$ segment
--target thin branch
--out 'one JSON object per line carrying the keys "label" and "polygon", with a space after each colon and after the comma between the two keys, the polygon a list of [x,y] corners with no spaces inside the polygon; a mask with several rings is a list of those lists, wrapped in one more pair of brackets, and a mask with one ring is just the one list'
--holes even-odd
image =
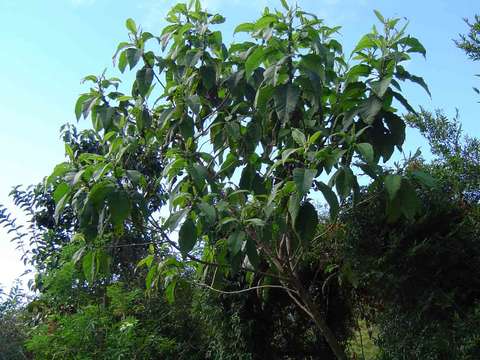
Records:
{"label": "thin branch", "polygon": [[[314,319],[314,315],[296,298],[290,291],[287,291],[287,293],[300,308],[309,316],[313,319]],[[296,292],[297,294],[299,293],[297,292]]]}
{"label": "thin branch", "polygon": [[260,285],[251,287],[244,289],[233,291],[226,291],[218,289],[215,288],[207,284],[203,283],[195,282],[191,282],[195,285],[196,285],[210,289],[210,290],[224,294],[237,294],[255,290],[265,288],[276,288],[286,290],[288,294],[289,293],[292,292],[297,293],[296,291],[281,285]]}
{"label": "thin branch", "polygon": [[336,223],[332,223],[327,226],[327,229],[323,232],[317,235],[313,240],[314,241],[316,241],[320,239],[331,231],[335,224]]}
{"label": "thin branch", "polygon": [[154,76],[159,83],[165,91],[166,87],[165,86],[159,77],[156,73],[153,67],[146,59],[145,55],[142,55],[142,59],[143,59],[145,65],[146,65],[151,69]]}
{"label": "thin branch", "polygon": [[[228,94],[227,94],[220,104],[208,114],[202,118],[204,118],[204,120],[209,118],[211,117],[222,109],[226,103],[230,98]],[[206,135],[206,133],[210,128],[213,125],[214,121],[212,121],[207,127],[194,136],[193,141],[195,141],[202,136]]]}

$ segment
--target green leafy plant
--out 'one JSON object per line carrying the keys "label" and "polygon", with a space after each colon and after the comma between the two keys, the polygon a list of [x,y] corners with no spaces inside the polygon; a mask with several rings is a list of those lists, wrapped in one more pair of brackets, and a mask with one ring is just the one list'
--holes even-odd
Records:
{"label": "green leafy plant", "polygon": [[[374,339],[379,348],[380,359],[402,359],[411,358],[434,359],[442,358],[455,359],[473,359],[477,357],[480,343],[476,324],[478,320],[478,306],[480,298],[478,276],[480,245],[478,241],[480,230],[478,182],[480,178],[479,148],[478,139],[463,135],[458,118],[450,119],[438,110],[435,114],[423,110],[419,114],[407,116],[407,122],[419,129],[429,142],[434,158],[429,163],[417,156],[402,169],[402,184],[407,178],[417,195],[419,208],[413,221],[406,218],[392,223],[381,216],[389,195],[374,184],[365,189],[363,195],[365,202],[349,213],[344,213],[339,239],[345,246],[345,262],[350,264],[350,268],[357,281],[355,296],[359,313],[376,329]],[[391,177],[389,188],[397,188],[396,181]]]}
{"label": "green leafy plant", "polygon": [[455,40],[455,44],[467,54],[470,59],[476,61],[480,60],[480,18],[479,14],[474,16],[474,21],[472,22],[465,18],[464,20],[468,27],[469,27],[469,31],[467,35],[461,34],[459,35],[459,39]]}
{"label": "green leafy plant", "polygon": [[[328,203],[332,220],[337,217],[341,204],[352,195],[355,203],[359,195],[358,174],[363,171],[380,184],[384,181],[391,204],[386,209],[393,221],[401,216],[412,217],[416,210],[415,194],[407,180],[385,174],[378,161],[388,161],[396,147],[401,149],[405,136],[405,125],[395,106],[414,111],[400,92],[400,81],[410,80],[428,89],[422,78],[410,74],[403,65],[413,53],[426,54],[418,39],[405,34],[405,27],[398,29],[399,19],[386,19],[376,11],[381,27],[362,37],[347,61],[340,43],[333,37],[339,28],[329,27],[319,18],[282,2],[283,12],[266,8],[259,20],[238,25],[233,33],[243,33],[247,40],[226,45],[222,42],[222,33],[211,28],[225,21],[223,16],[202,11],[199,1],[177,5],[166,16],[168,24],[158,36],[143,31],[131,18],[126,23],[130,40],[120,43],[114,58],[120,71],[137,71],[130,94],[119,92],[120,79],[89,75],[84,80],[92,84],[90,91],[80,96],[75,107],[76,118],[90,117],[101,152],[79,152],[67,144],[68,161],[58,165],[44,185],[53,189],[57,219],[67,209],[71,209],[77,217],[76,237],[83,244],[74,257],[82,262],[85,278],[91,283],[111,275],[111,255],[103,249],[131,229],[147,235],[151,245],[150,254],[137,265],[147,267],[146,284],[149,289],[164,285],[167,297],[172,301],[183,271],[195,271],[198,285],[219,289],[223,279],[240,272],[260,275],[248,290],[280,287],[315,323],[337,358],[346,359],[343,347],[328,325],[321,303],[315,300],[298,270],[298,265],[311,246],[319,220],[312,200],[321,196]],[[136,167],[139,149],[158,165],[153,173]],[[160,249],[170,248],[173,256],[159,257]],[[164,202],[163,189],[168,193],[168,202]],[[407,195],[410,201],[399,201]]]}

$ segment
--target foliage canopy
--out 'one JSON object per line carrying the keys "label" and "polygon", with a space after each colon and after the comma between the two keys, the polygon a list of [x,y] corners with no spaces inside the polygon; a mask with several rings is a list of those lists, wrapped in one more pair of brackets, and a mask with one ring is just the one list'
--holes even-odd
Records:
{"label": "foliage canopy", "polygon": [[146,287],[155,289],[164,280],[168,299],[173,300],[176,286],[185,270],[195,270],[199,283],[212,288],[221,287],[223,279],[242,271],[249,273],[252,288],[282,287],[296,304],[308,314],[319,328],[337,358],[345,358],[344,351],[326,322],[321,305],[315,302],[298,270],[298,265],[314,240],[319,219],[312,201],[321,194],[328,204],[332,220],[338,216],[340,205],[352,196],[354,205],[359,195],[358,175],[365,174],[379,184],[384,183],[388,198],[386,212],[390,222],[402,217],[413,218],[418,209],[418,201],[409,179],[385,172],[378,162],[388,160],[405,139],[405,123],[397,113],[396,105],[415,112],[401,93],[400,81],[410,80],[429,90],[422,78],[409,73],[403,65],[413,52],[425,55],[425,49],[416,38],[405,34],[405,27],[399,28],[399,19],[386,19],[376,11],[381,27],[362,37],[347,61],[341,45],[334,37],[339,27],[328,27],[320,18],[282,2],[283,11],[266,9],[257,21],[238,25],[233,33],[243,33],[245,40],[226,45],[215,25],[225,22],[223,16],[202,11],[198,0],[188,4],[177,4],[166,16],[168,24],[158,36],[145,32],[130,18],[126,23],[130,40],[120,43],[114,58],[120,71],[136,71],[135,80],[129,95],[119,91],[120,79],[92,75],[85,78],[92,88],[78,98],[75,108],[76,116],[91,119],[98,148],[97,152],[80,152],[66,142],[67,161],[57,166],[44,185],[53,190],[56,220],[68,209],[76,218],[73,237],[81,246],[73,257],[82,263],[84,274],[89,283],[115,277],[118,269],[112,268],[110,247],[118,246],[126,231],[138,234],[137,239],[149,239],[151,252],[136,266],[147,266]]}

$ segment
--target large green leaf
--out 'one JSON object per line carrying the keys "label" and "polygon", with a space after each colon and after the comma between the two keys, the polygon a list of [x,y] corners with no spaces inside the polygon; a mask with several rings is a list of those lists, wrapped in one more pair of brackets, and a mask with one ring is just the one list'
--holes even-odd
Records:
{"label": "large green leaf", "polygon": [[177,282],[177,280],[176,279],[172,279],[165,288],[165,296],[168,302],[168,303],[173,304],[175,299],[175,290]]}
{"label": "large green leaf", "polygon": [[382,98],[389,87],[392,81],[392,77],[391,76],[387,76],[382,79],[378,81],[372,82],[371,85],[372,89],[378,97]]}
{"label": "large green leaf", "polygon": [[398,41],[399,44],[403,44],[408,46],[407,52],[415,53],[419,53],[423,55],[425,58],[426,54],[426,51],[425,47],[421,44],[419,40],[411,36],[406,36]]}
{"label": "large green leaf", "polygon": [[255,242],[251,239],[247,239],[245,247],[248,259],[255,270],[258,267],[260,263],[260,256],[259,256]]}
{"label": "large green leaf", "polygon": [[277,17],[270,14],[268,14],[261,17],[261,18],[257,20],[254,26],[254,29],[257,30],[261,30],[267,28],[265,27],[270,27],[271,24],[277,22],[278,20],[278,18]]}
{"label": "large green leaf", "polygon": [[382,108],[383,104],[381,100],[377,97],[377,96],[373,95],[368,98],[360,108],[360,113],[361,111],[363,121],[367,124],[371,125],[375,119],[375,118]]}
{"label": "large green leaf", "polygon": [[207,179],[208,172],[207,168],[201,164],[196,163],[191,166],[188,167],[187,170],[189,174],[192,178],[195,184],[195,185],[198,189],[202,189],[205,183],[206,177]]}
{"label": "large green leaf", "polygon": [[91,189],[89,193],[88,197],[92,204],[99,210],[103,205],[107,197],[115,191],[115,186],[110,180],[101,181],[96,183]]}
{"label": "large green leaf", "polygon": [[134,48],[129,48],[125,50],[127,62],[128,62],[130,69],[133,69],[136,65],[140,59],[142,54],[141,50]]}
{"label": "large green leaf", "polygon": [[198,207],[205,218],[209,224],[213,224],[215,222],[216,218],[216,212],[215,207],[211,205],[206,202],[203,201],[198,204]]}
{"label": "large green leaf", "polygon": [[263,47],[257,47],[248,57],[245,62],[245,72],[247,79],[250,78],[254,70],[262,63],[264,56],[264,51]]}
{"label": "large green leaf", "polygon": [[292,221],[294,224],[296,220],[299,212],[301,196],[296,192],[295,192],[290,195],[288,203],[288,211],[291,217]]}
{"label": "large green leaf", "polygon": [[125,73],[124,72],[128,63],[127,54],[127,52],[126,51],[122,51],[124,52],[120,53],[118,60],[118,67],[121,73]]}
{"label": "large green leaf", "polygon": [[56,204],[58,204],[62,197],[68,192],[70,188],[68,184],[66,182],[62,182],[56,187],[54,192],[53,193],[53,197]]}
{"label": "large green leaf", "polygon": [[296,185],[298,193],[302,196],[308,193],[311,188],[313,179],[315,178],[317,171],[314,169],[295,168],[293,172],[293,179]]}
{"label": "large green leaf", "polygon": [[170,215],[166,221],[165,222],[165,227],[172,231],[176,230],[178,226],[188,212],[188,209],[183,209],[181,210],[170,214]]}
{"label": "large green leaf", "polygon": [[366,49],[376,47],[376,45],[373,39],[371,34],[366,34],[368,35],[364,35],[357,44],[352,53],[360,52]]}
{"label": "large green leaf", "polygon": [[254,24],[252,23],[242,23],[235,27],[234,34],[240,32],[250,32],[254,30]]}
{"label": "large green leaf", "polygon": [[338,194],[342,200],[346,198],[349,195],[354,184],[354,177],[353,173],[350,168],[346,167],[341,167],[337,172],[335,176],[335,183],[336,189]]}
{"label": "large green leaf", "polygon": [[113,225],[118,229],[121,229],[126,218],[130,215],[131,209],[131,205],[130,200],[126,192],[122,190],[118,190],[111,193],[108,198],[109,207]]}
{"label": "large green leaf", "polygon": [[394,222],[402,215],[409,219],[413,219],[421,207],[421,203],[417,195],[414,187],[407,181],[402,181],[398,190],[395,197],[388,200],[386,212],[387,216],[387,220],[390,222]]}
{"label": "large green leaf", "polygon": [[230,235],[228,239],[228,245],[229,249],[233,256],[237,255],[242,248],[245,237],[245,232],[241,230],[237,230]]}
{"label": "large green leaf", "polygon": [[239,184],[240,189],[245,190],[251,190],[253,189],[252,185],[256,174],[255,170],[253,166],[247,165],[242,171]]}
{"label": "large green leaf", "polygon": [[360,77],[366,77],[370,74],[372,70],[371,66],[364,64],[353,65],[348,71],[347,74],[347,79],[351,81],[355,81]]}
{"label": "large green leaf", "polygon": [[266,110],[266,106],[269,100],[271,100],[274,89],[272,86],[263,86],[259,88],[258,88],[255,99],[254,104],[254,105],[258,110],[262,112]]}
{"label": "large green leaf", "polygon": [[81,116],[83,111],[83,107],[85,102],[92,97],[90,94],[83,94],[81,95],[80,95],[76,102],[75,109],[75,113],[77,120],[79,120]]}
{"label": "large green leaf", "polygon": [[180,250],[183,255],[187,254],[192,250],[195,245],[197,240],[197,236],[196,227],[193,221],[189,217],[182,225],[179,231],[178,238]]}
{"label": "large green leaf", "polygon": [[221,166],[219,173],[220,174],[229,178],[232,176],[238,164],[238,159],[236,156],[231,153],[229,153],[224,161]]}
{"label": "large green leaf", "polygon": [[371,163],[374,161],[374,151],[373,146],[369,143],[359,143],[355,145],[356,152],[357,151],[366,163]]}
{"label": "large green leaf", "polygon": [[295,223],[295,229],[300,238],[301,242],[307,243],[311,241],[315,235],[317,226],[319,221],[318,218],[318,214],[314,206],[309,202],[304,202],[300,207],[297,219]]}
{"label": "large green leaf", "polygon": [[61,216],[69,198],[69,194],[67,193],[65,193],[56,203],[56,205],[54,213],[54,218],[55,222],[58,222]]}
{"label": "large green leaf", "polygon": [[428,94],[431,98],[431,94],[427,84],[426,83],[422,77],[416,76],[411,74],[407,71],[406,71],[404,67],[399,65],[400,66],[397,66],[395,75],[398,79],[403,80],[409,80],[421,86]]}
{"label": "large green leaf", "polygon": [[274,100],[276,112],[278,117],[282,123],[282,124],[286,124],[290,118],[291,114],[295,111],[299,98],[300,94],[300,89],[294,85],[290,84],[282,85],[277,87],[274,92]]}
{"label": "large green leaf", "polygon": [[302,132],[298,129],[294,129],[296,128],[292,129],[292,137],[297,144],[301,146],[304,146],[306,143],[306,138],[303,132]]}
{"label": "large green leaf", "polygon": [[93,251],[89,251],[83,256],[82,265],[83,272],[85,277],[89,283],[93,283],[94,278],[95,278],[96,269],[95,252]]}
{"label": "large green leaf", "polygon": [[111,258],[108,254],[104,249],[97,249],[95,252],[95,266],[96,272],[99,276],[103,276],[104,277],[109,275],[110,271],[111,262]]}
{"label": "large green leaf", "polygon": [[330,210],[330,215],[332,219],[337,217],[339,210],[339,203],[337,197],[330,187],[325,184],[322,182],[318,181],[316,184],[319,189],[322,193],[329,206]]}
{"label": "large green leaf", "polygon": [[151,266],[146,276],[145,281],[146,289],[149,289],[153,287],[156,278],[157,272],[157,266]]}
{"label": "large green leaf", "polygon": [[385,18],[383,16],[378,10],[375,9],[373,10],[375,15],[379,21],[383,24],[387,23],[386,22]]}
{"label": "large green leaf", "polygon": [[128,18],[125,25],[127,29],[133,33],[136,33],[137,31],[137,27],[134,20],[130,18]]}
{"label": "large green leaf", "polygon": [[410,104],[406,98],[401,94],[397,92],[390,89],[389,90],[393,96],[397,100],[410,112],[414,114],[417,114],[415,110]]}
{"label": "large green leaf", "polygon": [[147,66],[146,66],[138,71],[137,70],[136,79],[139,92],[144,98],[146,94],[147,94],[150,89],[153,79],[153,71],[151,67]]}
{"label": "large green leaf", "polygon": [[216,82],[216,71],[214,67],[215,66],[204,66],[200,68],[200,74],[202,81],[202,82],[207,90],[209,90],[215,86]]}
{"label": "large green leaf", "polygon": [[385,187],[385,188],[390,199],[396,198],[395,197],[400,188],[402,181],[402,177],[399,175],[394,175],[390,174],[385,177],[384,183]]}
{"label": "large green leaf", "polygon": [[401,206],[401,210],[404,216],[408,219],[413,219],[416,214],[420,208],[421,204],[419,199],[413,186],[408,182],[403,182],[398,196]]}
{"label": "large green leaf", "polygon": [[429,174],[424,171],[418,170],[414,170],[416,171],[412,171],[411,175],[420,183],[428,188],[432,188],[433,187],[437,184],[437,180]]}

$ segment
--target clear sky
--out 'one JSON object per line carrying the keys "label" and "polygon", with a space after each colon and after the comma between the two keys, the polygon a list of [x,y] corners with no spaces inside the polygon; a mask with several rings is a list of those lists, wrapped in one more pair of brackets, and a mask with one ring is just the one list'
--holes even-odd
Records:
{"label": "clear sky", "polygon": [[[12,186],[19,184],[27,185],[41,181],[63,157],[63,146],[59,139],[59,129],[62,124],[75,121],[73,110],[76,98],[84,89],[79,80],[87,74],[97,74],[112,66],[111,58],[118,43],[126,39],[125,20],[130,16],[146,30],[159,34],[165,13],[175,1],[167,0],[22,0],[0,0],[0,47],[0,183],[0,203],[11,206],[8,194]],[[454,46],[452,39],[467,31],[462,19],[480,12],[480,2],[475,0],[297,0],[301,7],[324,18],[329,25],[342,25],[340,39],[348,53],[356,42],[377,21],[372,10],[377,8],[387,17],[405,17],[410,21],[409,32],[420,39],[427,50],[427,58],[416,57],[409,67],[410,72],[424,77],[432,93],[432,100],[420,89],[413,86],[404,86],[407,97],[413,105],[421,105],[430,110],[442,108],[449,114],[454,114],[455,108],[459,109],[464,128],[467,134],[474,136],[479,134],[480,126],[476,118],[480,105],[471,87],[480,81],[473,75],[480,72],[480,64],[471,63],[463,53]],[[218,11],[228,18],[223,27],[226,42],[232,40],[233,27],[240,22],[254,20],[265,5],[280,8],[280,0],[204,0],[203,4],[211,11]],[[23,265],[4,231],[0,231],[0,283],[8,287],[13,279],[23,272]],[[425,144],[417,134],[412,133],[407,136],[408,150]]]}

